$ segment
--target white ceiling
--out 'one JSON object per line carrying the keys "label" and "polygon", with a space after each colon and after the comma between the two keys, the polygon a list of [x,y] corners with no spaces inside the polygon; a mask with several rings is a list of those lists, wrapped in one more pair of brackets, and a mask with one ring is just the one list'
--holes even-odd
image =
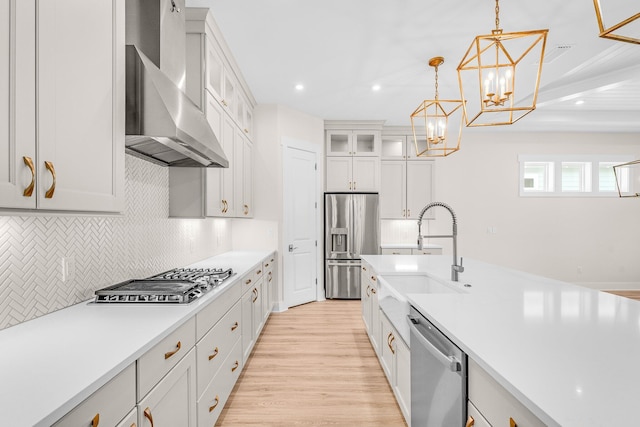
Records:
{"label": "white ceiling", "polygon": [[[456,68],[475,36],[489,33],[495,26],[495,2],[491,0],[286,0],[187,0],[187,5],[210,8],[257,102],[263,104],[281,104],[324,119],[361,120],[386,120],[387,125],[410,126],[409,116],[422,100],[434,98],[434,71],[427,64],[429,57],[445,56],[445,64],[439,68],[440,98],[459,98]],[[640,46],[600,38],[592,0],[510,0],[500,2],[500,26],[506,32],[549,28],[545,62],[543,67],[537,109],[512,126],[500,126],[506,130],[640,132]],[[624,15],[629,7],[638,8],[636,0],[608,0],[617,2],[612,9],[605,9],[605,19],[613,13]],[[303,83],[306,88],[299,93],[293,86]],[[378,83],[382,88],[375,93],[371,88]],[[535,71],[534,59],[529,66]],[[638,12],[632,9],[627,16]]]}

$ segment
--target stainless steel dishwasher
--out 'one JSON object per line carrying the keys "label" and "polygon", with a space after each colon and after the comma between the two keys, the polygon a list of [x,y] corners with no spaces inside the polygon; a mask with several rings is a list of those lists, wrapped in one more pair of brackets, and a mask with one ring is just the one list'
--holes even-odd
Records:
{"label": "stainless steel dishwasher", "polygon": [[410,326],[411,380],[411,425],[415,427],[465,427],[467,400],[467,355],[461,350],[412,306],[408,318]]}

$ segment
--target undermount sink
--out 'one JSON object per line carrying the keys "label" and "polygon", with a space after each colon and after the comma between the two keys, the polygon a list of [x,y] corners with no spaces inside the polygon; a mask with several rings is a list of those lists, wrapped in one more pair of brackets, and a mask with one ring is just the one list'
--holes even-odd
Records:
{"label": "undermount sink", "polygon": [[461,289],[457,289],[454,284],[450,284],[436,280],[426,275],[382,275],[378,277],[379,288],[378,291],[378,301],[380,306],[396,329],[400,334],[407,345],[409,345],[409,328],[406,320],[410,310],[410,305],[406,297],[409,294],[449,294],[468,293]]}

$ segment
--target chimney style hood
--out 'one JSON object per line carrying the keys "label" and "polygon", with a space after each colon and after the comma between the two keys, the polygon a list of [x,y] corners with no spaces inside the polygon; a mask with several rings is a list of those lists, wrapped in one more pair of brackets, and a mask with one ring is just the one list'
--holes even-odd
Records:
{"label": "chimney style hood", "polygon": [[185,46],[186,40],[184,10],[184,0],[128,0],[126,22],[126,135],[125,144],[128,153],[165,166],[194,167],[228,167],[229,163],[216,136],[208,123],[204,114],[188,97],[183,91],[186,73]]}

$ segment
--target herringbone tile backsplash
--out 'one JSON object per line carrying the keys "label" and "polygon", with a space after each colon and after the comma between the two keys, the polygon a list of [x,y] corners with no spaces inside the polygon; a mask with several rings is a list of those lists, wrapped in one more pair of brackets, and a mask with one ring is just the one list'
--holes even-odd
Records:
{"label": "herringbone tile backsplash", "polygon": [[[168,219],[169,204],[168,169],[127,155],[126,160],[126,209],[123,216],[0,216],[0,330],[91,298],[97,289],[131,278],[141,278],[200,260],[231,249],[231,226],[226,219]],[[62,258],[69,260],[69,277],[62,282]]]}

